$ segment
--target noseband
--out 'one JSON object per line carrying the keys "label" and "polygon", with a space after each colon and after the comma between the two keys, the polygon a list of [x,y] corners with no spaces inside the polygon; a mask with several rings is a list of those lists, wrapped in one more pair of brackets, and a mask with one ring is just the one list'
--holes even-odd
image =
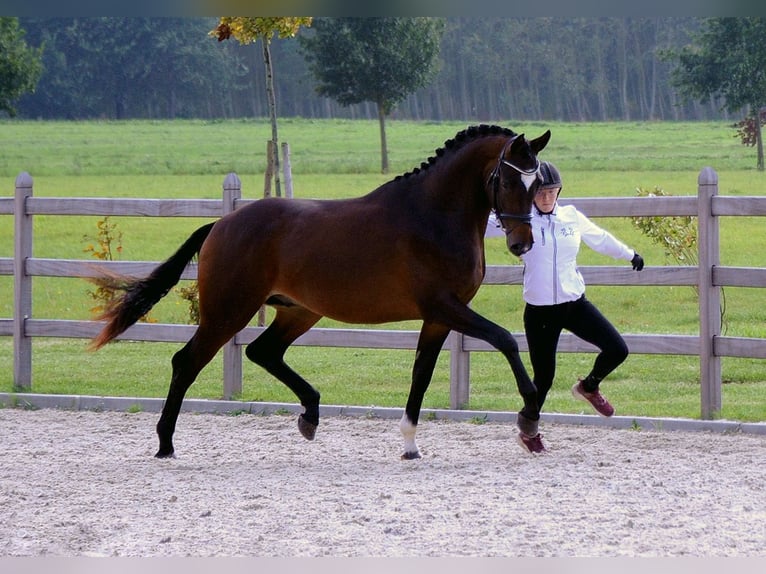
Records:
{"label": "noseband", "polygon": [[498,198],[500,183],[500,170],[502,165],[508,166],[521,175],[537,175],[540,165],[539,159],[535,158],[535,166],[531,169],[523,169],[505,159],[505,153],[519,135],[512,138],[506,143],[501,152],[496,166],[490,174],[487,185],[493,185],[493,208],[496,218],[507,235],[510,231],[505,228],[503,222],[508,219],[518,221],[522,223],[530,223],[532,218],[531,213],[523,214],[516,214],[501,212],[499,208]]}

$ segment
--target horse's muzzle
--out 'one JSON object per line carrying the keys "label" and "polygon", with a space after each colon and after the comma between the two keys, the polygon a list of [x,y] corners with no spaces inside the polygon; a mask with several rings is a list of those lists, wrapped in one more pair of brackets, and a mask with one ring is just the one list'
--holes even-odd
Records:
{"label": "horse's muzzle", "polygon": [[515,243],[508,248],[512,254],[518,257],[526,253],[531,249],[532,245],[527,243]]}
{"label": "horse's muzzle", "polygon": [[513,233],[506,235],[506,243],[509,250],[512,254],[518,257],[528,252],[533,247],[533,241],[531,237],[522,239],[514,238]]}

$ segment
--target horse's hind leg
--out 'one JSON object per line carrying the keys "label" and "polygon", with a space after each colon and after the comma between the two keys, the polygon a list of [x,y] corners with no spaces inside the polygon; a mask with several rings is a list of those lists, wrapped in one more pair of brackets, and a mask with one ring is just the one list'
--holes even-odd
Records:
{"label": "horse's hind leg", "polygon": [[423,399],[431,380],[434,369],[443,344],[451,330],[441,325],[430,323],[424,323],[420,333],[415,360],[412,373],[412,380],[410,392],[403,416],[400,422],[400,430],[404,438],[404,448],[403,459],[415,459],[421,456],[415,440],[416,430]]}
{"label": "horse's hind leg", "polygon": [[246,356],[282,382],[296,395],[304,409],[298,420],[299,431],[307,439],[313,441],[319,421],[319,407],[320,393],[285,363],[283,357],[288,347],[301,335],[310,329],[321,317],[303,307],[291,304],[276,306],[277,312],[275,319],[265,331],[246,348]]}
{"label": "horse's hind leg", "polygon": [[217,352],[230,336],[215,336],[207,335],[205,330],[199,328],[195,334],[185,346],[172,357],[172,373],[169,391],[156,428],[159,440],[159,449],[155,456],[159,458],[168,458],[174,456],[174,448],[172,440],[177,420],[185,394],[204,366],[208,364]]}

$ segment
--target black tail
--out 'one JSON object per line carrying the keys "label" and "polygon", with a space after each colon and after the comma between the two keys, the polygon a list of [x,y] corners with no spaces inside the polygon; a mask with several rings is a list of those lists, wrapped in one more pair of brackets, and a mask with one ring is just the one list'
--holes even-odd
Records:
{"label": "black tail", "polygon": [[115,300],[98,319],[108,321],[103,329],[92,341],[88,348],[97,350],[119,335],[139,320],[144,315],[177,284],[186,266],[199,252],[214,224],[210,223],[196,230],[170,258],[155,268],[149,276],[143,279],[124,282],[119,288],[124,291],[123,295]]}

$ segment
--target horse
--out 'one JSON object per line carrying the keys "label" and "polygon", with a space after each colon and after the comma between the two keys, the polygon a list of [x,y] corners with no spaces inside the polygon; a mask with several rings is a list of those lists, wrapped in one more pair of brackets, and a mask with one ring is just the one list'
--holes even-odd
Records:
{"label": "horse", "polygon": [[550,140],[550,130],[531,140],[504,127],[482,124],[461,130],[421,166],[391,180],[359,198],[326,200],[262,198],[195,230],[175,253],[142,279],[124,277],[120,294],[99,319],[107,322],[91,342],[90,349],[97,350],[129,328],[171,290],[192,258],[198,257],[199,325],[190,340],[173,355],[170,385],[156,429],[159,440],[158,458],[175,457],[173,436],[184,396],[200,371],[227,341],[245,327],[264,303],[275,308],[274,320],[245,350],[246,357],[282,382],[296,395],[304,411],[298,415],[298,430],[306,440],[314,440],[319,422],[320,393],[284,361],[284,353],[293,342],[325,316],[347,323],[376,324],[407,320],[422,320],[411,377],[411,387],[399,427],[404,440],[403,460],[421,458],[415,437],[422,402],[443,344],[451,330],[485,341],[503,353],[511,368],[528,417],[539,413],[536,388],[520,359],[517,343],[510,332],[472,310],[468,305],[482,284],[486,269],[484,234],[491,210],[505,232],[508,250],[518,257],[532,248],[531,207],[539,180],[537,155]]}

